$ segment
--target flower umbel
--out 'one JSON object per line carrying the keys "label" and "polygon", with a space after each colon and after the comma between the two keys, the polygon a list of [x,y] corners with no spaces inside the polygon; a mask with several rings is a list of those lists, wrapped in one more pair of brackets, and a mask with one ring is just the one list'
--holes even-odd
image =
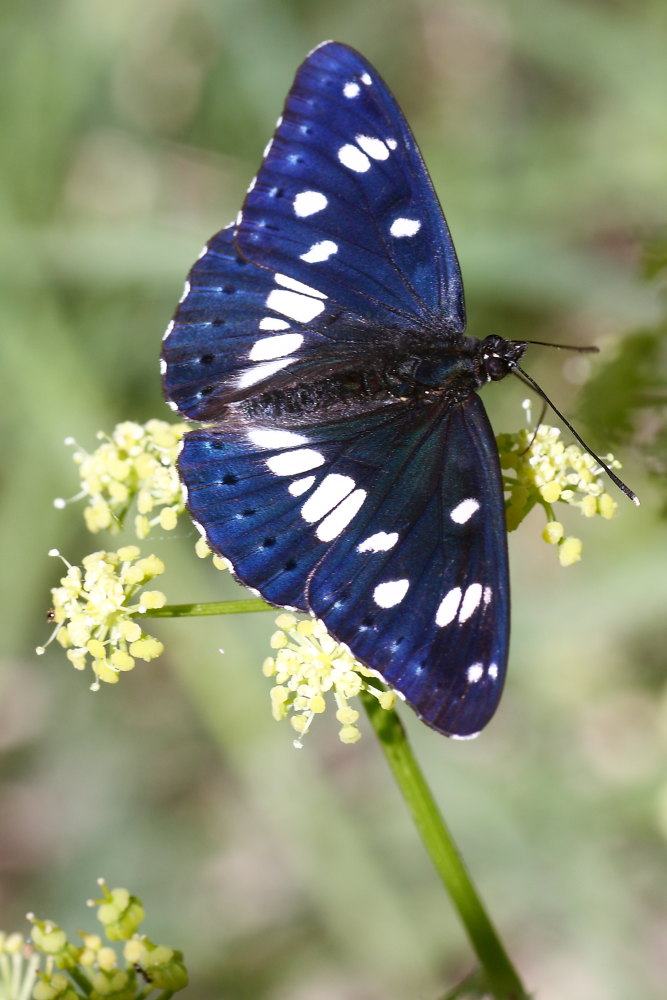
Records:
{"label": "flower umbel", "polygon": [[[91,906],[99,904],[98,917],[105,930],[107,942],[99,935],[80,932],[81,944],[70,941],[65,931],[52,921],[39,919],[32,914],[27,914],[32,926],[30,944],[19,934],[0,934],[0,1000],[87,1000],[144,1000],[157,990],[165,998],[189,985],[182,953],[166,946],[157,944],[136,932],[145,915],[140,900],[125,889],[109,890],[103,880],[99,880],[104,896],[102,900],[88,901]],[[122,950],[116,951],[112,942],[123,941]]]}
{"label": "flower umbel", "polygon": [[[378,686],[371,671],[354,659],[347,648],[339,644],[329,635],[321,622],[312,619],[298,620],[291,614],[284,613],[275,618],[279,630],[272,635],[271,644],[276,653],[264,661],[263,673],[277,682],[270,692],[274,719],[281,720],[291,714],[291,725],[301,737],[307,732],[315,715],[325,712],[327,694],[332,695],[336,705],[336,717],[341,726],[338,737],[344,743],[356,743],[362,736],[357,724],[359,712],[348,703],[363,690],[373,695],[384,709],[392,708],[396,699],[395,693]],[[302,746],[298,738],[294,746]]]}
{"label": "flower umbel", "polygon": [[[114,683],[118,681],[120,672],[133,669],[137,658],[148,662],[163,653],[163,645],[159,640],[145,633],[134,615],[165,605],[166,597],[161,591],[143,589],[150,580],[164,572],[164,563],[154,555],[140,558],[140,550],[135,546],[125,546],[114,552],[99,551],[84,557],[82,567],[73,566],[61,557],[68,569],[59,586],[51,590],[53,609],[50,615],[57,625],[53,636],[67,651],[67,656],[76,669],[85,670],[88,656],[92,657],[92,668],[95,674],[93,690],[99,689],[99,682]],[[37,653],[44,653],[44,647],[39,647]],[[60,556],[56,549],[49,554]]]}
{"label": "flower umbel", "polygon": [[[541,536],[547,543],[557,545],[561,565],[568,566],[581,559],[582,543],[578,538],[565,536],[563,526],[554,514],[553,505],[559,501],[579,509],[584,517],[600,516],[606,519],[612,518],[617,510],[617,503],[606,491],[602,470],[593,457],[574,444],[565,445],[561,439],[560,429],[540,423],[536,430],[524,429],[512,434],[500,434],[497,439],[505,488],[509,495],[506,504],[507,529],[514,530],[535,505],[539,504],[545,510],[548,522]],[[620,464],[611,454],[603,458],[613,469],[621,468]]]}
{"label": "flower umbel", "polygon": [[[102,442],[90,455],[78,447],[73,454],[74,461],[79,465],[82,489],[77,498],[88,497],[84,515],[87,527],[93,533],[105,529],[115,533],[121,530],[132,501],[136,498],[135,534],[143,540],[156,525],[163,531],[172,531],[185,508],[175,463],[187,424],[171,424],[154,418],[143,425],[129,421],[118,424],[110,436],[100,431],[97,436]],[[65,501],[58,499],[55,505],[64,506]],[[66,443],[75,443],[70,438]]]}

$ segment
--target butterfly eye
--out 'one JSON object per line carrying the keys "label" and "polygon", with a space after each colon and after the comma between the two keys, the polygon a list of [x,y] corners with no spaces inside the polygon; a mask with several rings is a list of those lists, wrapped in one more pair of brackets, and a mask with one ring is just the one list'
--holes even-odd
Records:
{"label": "butterfly eye", "polygon": [[501,380],[509,373],[509,367],[507,359],[495,355],[485,356],[485,370],[490,380],[495,381]]}

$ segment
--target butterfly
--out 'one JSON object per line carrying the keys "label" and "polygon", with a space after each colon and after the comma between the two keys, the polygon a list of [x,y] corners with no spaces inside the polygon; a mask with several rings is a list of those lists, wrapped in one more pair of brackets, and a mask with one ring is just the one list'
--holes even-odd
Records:
{"label": "butterfly", "polygon": [[503,687],[508,657],[510,600],[503,487],[495,438],[477,389],[516,370],[527,344],[490,336],[482,340],[466,336],[463,282],[448,227],[412,132],[389,88],[365,58],[345,44],[325,42],[310,53],[299,68],[259,170],[235,222],[212,237],[191,270],[162,350],[163,387],[170,406],[188,419],[205,425],[186,434],[178,463],[190,513],[212,549],[228,559],[238,580],[272,604],[312,614],[358,659],[395,689],[428,725],[451,737],[475,736],[494,715]]}

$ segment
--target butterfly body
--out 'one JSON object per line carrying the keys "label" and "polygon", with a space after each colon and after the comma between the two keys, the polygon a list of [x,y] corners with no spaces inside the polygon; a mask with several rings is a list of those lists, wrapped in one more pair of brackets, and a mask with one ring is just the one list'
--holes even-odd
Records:
{"label": "butterfly body", "polygon": [[186,435],[178,465],[191,514],[213,549],[229,559],[237,578],[274,604],[313,614],[362,661],[394,686],[429,725],[451,736],[475,735],[493,715],[503,687],[509,643],[509,590],[503,489],[495,438],[476,390],[511,373],[527,346],[494,336],[481,340],[466,336],[462,282],[448,228],[412,134],[390,91],[367,60],[346,46],[327,42],[310,54],[298,71],[275,134],[237,220],[210,240],[192,269],[163,346],[164,389],[171,406],[204,426]]}
{"label": "butterfly body", "polygon": [[283,386],[249,394],[246,398],[229,404],[228,418],[277,427],[303,427],[339,416],[343,419],[381,407],[414,400],[445,404],[448,408],[458,404],[489,381],[497,381],[509,373],[511,364],[523,354],[525,344],[490,337],[483,341],[459,335],[455,343],[432,352],[395,358],[369,357],[365,366],[360,363],[351,368],[293,383],[288,380]]}

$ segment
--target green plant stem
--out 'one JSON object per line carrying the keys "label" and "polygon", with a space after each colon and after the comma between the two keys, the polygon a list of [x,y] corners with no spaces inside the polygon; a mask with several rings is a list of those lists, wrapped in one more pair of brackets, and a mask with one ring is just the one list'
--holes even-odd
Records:
{"label": "green plant stem", "polygon": [[186,604],[172,604],[157,608],[135,613],[132,617],[139,619],[146,618],[171,618],[216,615],[265,611],[276,611],[277,609],[260,598],[253,598],[228,601]]}
{"label": "green plant stem", "polygon": [[362,700],[400,790],[406,802],[429,855],[466,930],[474,950],[484,971],[487,986],[497,1000],[527,1000],[527,995],[522,984],[477,892],[410,747],[403,726],[395,712],[382,709],[376,699],[362,692]]}
{"label": "green plant stem", "polygon": [[89,996],[92,990],[92,985],[89,979],[80,971],[78,967],[72,967],[67,970],[69,976],[74,981],[85,996]]}

